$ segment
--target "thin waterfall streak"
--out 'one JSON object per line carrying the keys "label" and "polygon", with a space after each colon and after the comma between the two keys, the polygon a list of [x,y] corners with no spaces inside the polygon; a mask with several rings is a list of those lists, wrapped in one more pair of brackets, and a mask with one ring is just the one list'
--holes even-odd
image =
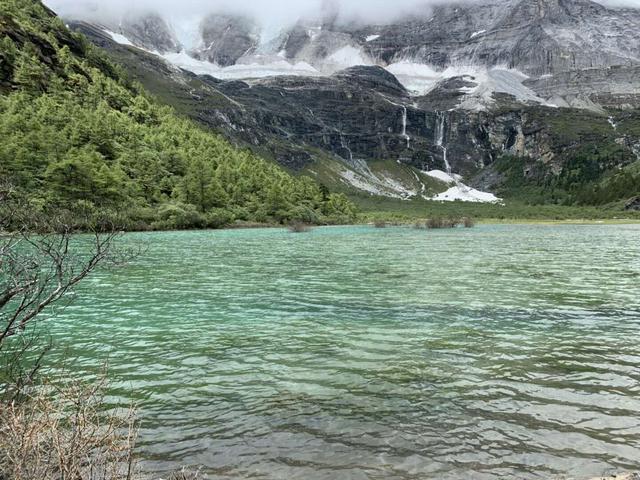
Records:
{"label": "thin waterfall streak", "polygon": [[468,192],[469,187],[460,182],[458,176],[453,173],[451,165],[448,160],[448,153],[445,136],[446,132],[446,112],[438,111],[436,115],[435,141],[437,146],[440,147],[443,153],[443,159],[447,174],[452,178],[456,185],[458,187]]}
{"label": "thin waterfall streak", "polygon": [[441,148],[443,154],[443,158],[447,174],[453,177],[451,165],[449,164],[447,154],[447,148],[445,144],[445,136],[446,120],[446,116],[444,112],[437,112],[437,118],[435,134],[436,138],[436,145]]}
{"label": "thin waterfall streak", "polygon": [[410,144],[411,138],[407,133],[407,108],[403,104],[402,109],[402,135],[405,139],[407,143],[407,149],[411,148],[410,147]]}
{"label": "thin waterfall streak", "polygon": [[343,136],[341,133],[340,138],[342,148],[346,150],[347,151],[349,155],[349,159],[352,164],[353,162],[353,155],[352,151],[348,145],[345,141]]}

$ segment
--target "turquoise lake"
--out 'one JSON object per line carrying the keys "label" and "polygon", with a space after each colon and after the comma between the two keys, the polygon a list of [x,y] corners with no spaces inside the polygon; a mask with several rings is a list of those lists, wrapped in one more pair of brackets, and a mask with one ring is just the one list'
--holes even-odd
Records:
{"label": "turquoise lake", "polygon": [[145,466],[160,474],[181,465],[200,465],[210,479],[469,479],[587,477],[623,470],[640,470],[640,225],[482,225],[472,229],[418,231],[410,228],[326,227],[300,235],[277,229],[130,234],[120,243],[146,246],[142,256],[121,269],[100,271],[83,284],[70,306],[55,311],[58,320],[48,324],[59,353],[75,359],[74,370],[88,377],[107,360],[113,384],[110,399],[115,402],[136,401],[142,420],[139,449]]}

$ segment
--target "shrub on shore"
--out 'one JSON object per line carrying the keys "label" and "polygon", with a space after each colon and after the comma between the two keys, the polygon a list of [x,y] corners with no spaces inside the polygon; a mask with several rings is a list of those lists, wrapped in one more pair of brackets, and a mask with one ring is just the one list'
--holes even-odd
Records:
{"label": "shrub on shore", "polygon": [[454,217],[435,217],[427,220],[426,223],[426,229],[434,229],[455,228],[462,224],[466,228],[472,228],[475,224],[474,220],[469,217],[460,218]]}
{"label": "shrub on shore", "polygon": [[137,432],[137,423],[133,409],[120,410],[114,413],[107,413],[104,395],[104,381],[90,385],[68,382],[62,385],[44,384],[19,400],[0,402],[0,478],[10,480],[56,480],[63,478],[102,480],[131,480],[140,478],[133,454]]}
{"label": "shrub on shore", "polygon": [[439,229],[444,228],[444,219],[440,217],[436,217],[432,218],[430,218],[426,221],[426,225],[425,223],[427,229]]}
{"label": "shrub on shore", "polygon": [[475,221],[473,218],[469,217],[464,217],[463,220],[463,226],[466,228],[473,228],[475,225]]}
{"label": "shrub on shore", "polygon": [[185,467],[179,471],[172,474],[169,478],[169,480],[196,480],[200,479],[200,471],[198,470],[189,469]]}
{"label": "shrub on shore", "polygon": [[288,227],[289,231],[293,233],[304,233],[308,232],[312,229],[310,225],[303,222],[292,222]]}
{"label": "shrub on shore", "polygon": [[384,220],[378,220],[374,221],[374,227],[377,228],[386,228],[388,225],[386,221]]}

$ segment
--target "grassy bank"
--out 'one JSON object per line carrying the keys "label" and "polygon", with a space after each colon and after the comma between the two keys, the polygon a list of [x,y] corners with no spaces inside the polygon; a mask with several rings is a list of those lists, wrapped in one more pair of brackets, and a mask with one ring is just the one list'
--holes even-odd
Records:
{"label": "grassy bank", "polygon": [[349,198],[360,210],[360,218],[362,222],[374,222],[378,220],[393,222],[409,222],[419,219],[438,217],[470,217],[484,223],[557,222],[585,222],[602,221],[614,223],[635,222],[640,222],[640,211],[625,211],[619,203],[600,207],[584,206],[542,205],[531,205],[515,200],[506,200],[503,205],[495,204],[467,203],[461,202],[437,202],[420,199],[403,200],[397,199],[364,195],[353,195]]}

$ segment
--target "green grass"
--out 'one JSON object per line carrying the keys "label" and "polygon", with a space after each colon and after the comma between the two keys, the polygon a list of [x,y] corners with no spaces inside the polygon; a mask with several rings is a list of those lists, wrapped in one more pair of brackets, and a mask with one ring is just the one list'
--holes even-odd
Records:
{"label": "green grass", "polygon": [[[470,217],[482,222],[499,222],[508,223],[517,222],[596,221],[640,221],[640,212],[624,211],[624,201],[601,206],[568,206],[551,203],[541,204],[537,200],[545,198],[543,188],[527,185],[523,179],[520,183],[516,177],[513,185],[507,184],[505,191],[507,200],[502,204],[492,204],[457,202],[437,202],[416,198],[405,200],[372,195],[358,191],[348,184],[344,183],[337,172],[345,168],[344,164],[330,158],[325,158],[306,168],[304,172],[335,191],[343,192],[359,209],[359,220],[364,223],[379,221],[412,223],[416,220],[437,217]],[[417,172],[421,181],[426,184],[429,194],[441,191],[444,184],[408,166],[390,160],[369,163],[373,172],[401,180],[403,184],[411,185],[416,181],[413,172]],[[634,172],[639,167],[637,163],[626,167]],[[515,170],[522,169],[521,161],[515,163]],[[507,194],[510,192],[517,192],[517,196]]]}
{"label": "green grass", "polygon": [[479,221],[492,221],[507,222],[530,221],[609,220],[640,221],[640,212],[623,211],[620,204],[604,207],[578,207],[555,205],[530,205],[514,200],[507,200],[503,205],[459,202],[439,202],[414,199],[405,201],[396,199],[356,194],[352,194],[348,198],[360,208],[360,220],[364,222],[379,220],[406,222],[433,217],[471,217]]}

